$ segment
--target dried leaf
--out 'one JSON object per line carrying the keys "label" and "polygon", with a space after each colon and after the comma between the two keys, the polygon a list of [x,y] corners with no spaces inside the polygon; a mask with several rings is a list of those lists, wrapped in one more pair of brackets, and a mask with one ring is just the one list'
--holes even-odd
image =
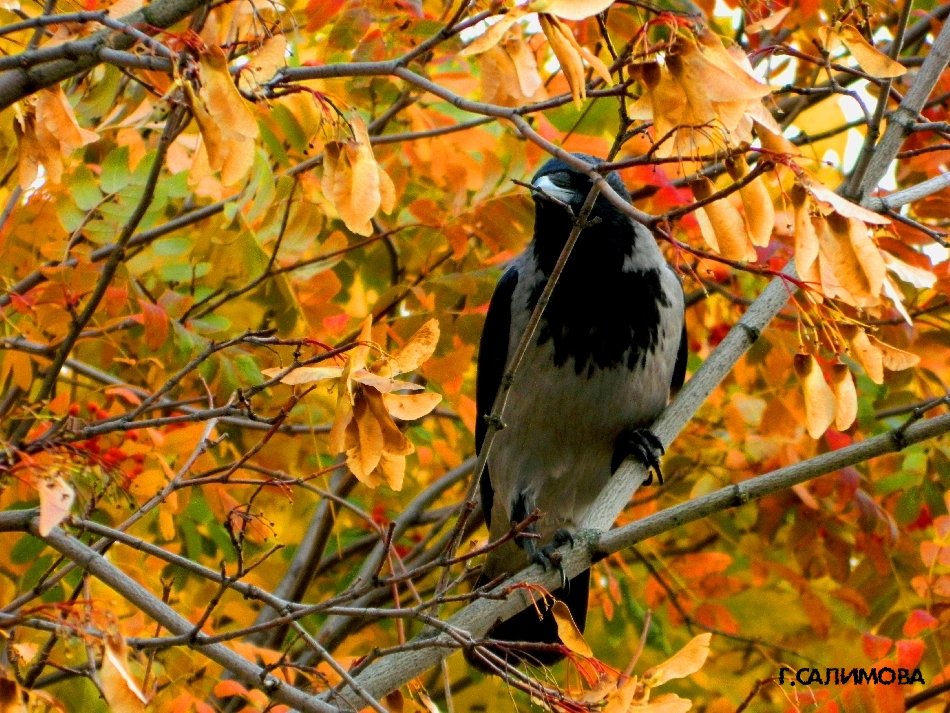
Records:
{"label": "dried leaf", "polygon": [[886,271],[880,251],[868,235],[868,229],[864,223],[855,219],[846,219],[833,213],[826,216],[827,230],[822,233],[822,253],[832,267],[837,282],[848,294],[839,296],[856,305],[864,307],[878,304]]}
{"label": "dried leaf", "polygon": [[745,29],[747,33],[757,33],[763,31],[769,31],[774,29],[779,26],[792,9],[791,7],[784,7],[765,16],[759,20],[748,24]]}
{"label": "dried leaf", "polygon": [[847,200],[825,186],[815,177],[806,174],[800,177],[800,184],[819,204],[823,208],[822,213],[827,214],[833,211],[844,217],[856,219],[872,225],[885,225],[891,223],[890,219],[873,212]]}
{"label": "dried leaf", "polygon": [[546,36],[570,87],[574,104],[579,107],[586,97],[586,84],[582,56],[575,39],[569,28],[554,16],[542,13],[539,17],[541,28]]}
{"label": "dried leaf", "polygon": [[801,381],[804,394],[805,404],[806,427],[809,434],[812,438],[816,439],[821,437],[834,420],[836,404],[834,394],[826,382],[819,366],[813,354],[795,354],[794,363],[795,370]]}
{"label": "dried leaf", "polygon": [[383,394],[383,401],[387,410],[392,416],[401,420],[415,420],[428,414],[442,401],[442,395],[431,392],[423,392],[414,394]]}
{"label": "dried leaf", "polygon": [[396,369],[395,374],[400,374],[416,370],[433,355],[439,339],[440,333],[438,320],[430,319],[422,326],[393,357]]}
{"label": "dried leaf", "polygon": [[820,250],[820,241],[812,218],[809,194],[798,186],[794,186],[791,193],[793,201],[795,220],[795,256],[796,268],[800,278],[808,284],[818,287],[820,283],[820,276],[818,268],[818,258]]}
{"label": "dried leaf", "polygon": [[837,33],[840,40],[845,45],[863,71],[874,77],[881,78],[894,78],[904,75],[907,69],[898,62],[892,59],[869,43],[857,29],[850,25],[844,25]]}
{"label": "dried leaf", "polygon": [[373,388],[382,393],[389,393],[394,391],[403,390],[419,391],[424,389],[424,386],[408,381],[393,379],[385,376],[381,376],[366,370],[358,370],[351,373],[350,377],[353,381]]}
{"label": "dried leaf", "polygon": [[249,62],[241,68],[239,75],[239,81],[248,91],[257,92],[262,84],[272,78],[277,71],[286,65],[287,53],[287,40],[284,34],[275,34],[265,39],[260,48],[256,50],[250,55]]}
{"label": "dried leaf", "polygon": [[700,670],[707,660],[710,649],[711,634],[707,632],[693,637],[685,646],[664,662],[647,670],[644,674],[643,683],[652,689],[670,680],[686,677]]}
{"label": "dried leaf", "polygon": [[[714,234],[719,253],[728,260],[756,261],[757,255],[748,234],[745,222],[738,210],[727,198],[722,198],[697,209],[697,213],[704,211],[708,220],[708,224]],[[714,193],[714,187],[709,179],[703,178],[692,183],[691,187],[695,196],[700,199],[707,198]],[[704,235],[709,243],[709,238]]]}
{"label": "dried leaf", "polygon": [[253,166],[256,140],[259,133],[258,126],[248,103],[241,95],[231,78],[226,57],[220,48],[212,47],[200,55],[199,62],[201,85],[197,92],[189,81],[184,83],[185,92],[199,128],[207,155],[208,164],[212,170],[219,171],[223,185],[232,185],[247,176]]}
{"label": "dried leaf", "polygon": [[105,648],[101,674],[102,688],[111,709],[117,713],[138,713],[144,710],[148,700],[140,688],[137,682],[128,669],[128,650],[124,640],[119,634],[108,634],[105,638]]}
{"label": "dried leaf", "polygon": [[400,491],[402,487],[405,473],[405,467],[406,461],[404,456],[396,456],[385,453],[381,456],[378,469],[381,473],[390,488],[395,491]]}
{"label": "dried leaf", "polygon": [[883,354],[880,348],[872,344],[865,330],[859,327],[841,329],[848,339],[853,356],[861,365],[870,379],[875,383],[883,384]]}
{"label": "dried leaf", "polygon": [[[753,246],[765,247],[769,244],[775,221],[775,213],[771,198],[765,185],[764,176],[760,175],[738,190],[744,208],[747,231]],[[736,182],[748,175],[748,167],[744,157],[739,157],[727,163],[730,174]]]}
{"label": "dried leaf", "polygon": [[887,344],[879,340],[875,337],[868,335],[869,343],[880,351],[882,358],[882,363],[884,367],[891,371],[901,371],[916,366],[920,361],[920,357],[914,353],[907,352]]}
{"label": "dried leaf", "polygon": [[490,24],[484,33],[477,37],[459,52],[459,56],[473,56],[484,52],[498,45],[510,28],[528,12],[527,6],[521,5],[510,9],[508,13],[503,16],[493,16],[497,21]]}
{"label": "dried leaf", "polygon": [[[343,372],[342,367],[330,366],[315,366],[311,367],[299,367],[287,373],[284,377],[280,379],[280,383],[291,385],[296,385],[316,382],[323,380],[339,378]],[[269,378],[272,378],[285,371],[285,367],[275,367],[261,370],[261,373]]]}
{"label": "dried leaf", "polygon": [[383,192],[388,203],[395,203],[394,188],[390,196],[390,186],[381,186],[387,181],[381,177],[384,173],[377,163],[374,156],[365,124],[361,118],[355,115],[349,124],[353,137],[346,141],[329,141],[325,146],[321,188],[333,205],[349,230],[361,235],[370,235],[373,229],[370,220],[383,205]]}
{"label": "dried leaf", "polygon": [[384,443],[381,425],[369,408],[368,404],[365,399],[357,399],[353,409],[353,417],[355,421],[358,442],[347,451],[347,465],[356,477],[362,482],[370,487],[374,487],[374,481],[371,477],[372,471],[376,469],[383,452]]}
{"label": "dried leaf", "polygon": [[573,652],[589,658],[593,657],[593,652],[574,621],[568,606],[560,600],[556,600],[551,609],[557,626],[558,636],[563,643]]}
{"label": "dried leaf", "polygon": [[856,419],[858,407],[857,396],[853,379],[850,371],[845,364],[838,362],[832,365],[832,378],[836,406],[834,422],[836,430],[843,431],[850,427]]}
{"label": "dried leaf", "polygon": [[369,389],[364,393],[370,411],[380,425],[383,441],[382,449],[384,453],[393,456],[404,456],[414,452],[414,446],[394,423],[383,402],[382,395],[373,389]]}
{"label": "dried leaf", "polygon": [[38,484],[40,511],[38,531],[40,535],[45,537],[67,516],[75,500],[75,492],[71,485],[66,482],[61,475],[41,479]]}

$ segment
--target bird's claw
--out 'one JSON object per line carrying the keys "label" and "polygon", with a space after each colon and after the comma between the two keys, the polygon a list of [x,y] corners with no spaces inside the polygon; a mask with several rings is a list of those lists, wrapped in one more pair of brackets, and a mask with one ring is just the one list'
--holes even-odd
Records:
{"label": "bird's claw", "polygon": [[615,471],[626,457],[632,457],[639,461],[647,470],[647,478],[643,481],[643,485],[652,485],[654,472],[660,485],[664,482],[659,458],[666,452],[663,445],[654,433],[648,429],[628,429],[621,433],[616,442],[612,470]]}
{"label": "bird's claw", "polygon": [[554,568],[558,570],[561,580],[561,587],[566,587],[568,583],[566,573],[563,567],[561,554],[556,550],[569,542],[573,548],[575,541],[573,535],[567,530],[562,528],[555,531],[551,543],[539,548],[535,547],[531,548],[530,555],[531,561],[540,565],[545,569]]}

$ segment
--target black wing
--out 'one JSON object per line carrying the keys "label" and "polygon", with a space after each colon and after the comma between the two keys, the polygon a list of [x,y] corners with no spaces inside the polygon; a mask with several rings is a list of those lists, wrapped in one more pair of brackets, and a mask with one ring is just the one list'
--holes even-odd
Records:
{"label": "black wing", "polygon": [[678,351],[671,380],[671,392],[676,393],[683,385],[685,378],[688,356],[688,345],[686,328],[684,323]]}
{"label": "black wing", "polygon": [[[506,271],[497,285],[490,301],[479,348],[476,384],[476,411],[475,438],[476,452],[480,452],[488,427],[485,418],[490,413],[501,384],[507,360],[511,322],[511,305],[513,293],[518,281],[518,273],[514,267]],[[490,525],[493,492],[487,466],[479,477],[483,512],[485,516],[486,524]]]}

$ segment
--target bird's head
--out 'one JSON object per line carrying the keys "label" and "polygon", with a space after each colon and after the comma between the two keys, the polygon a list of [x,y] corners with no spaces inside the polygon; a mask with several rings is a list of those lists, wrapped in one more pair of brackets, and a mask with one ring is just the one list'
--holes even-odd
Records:
{"label": "bird's head", "polygon": [[[569,207],[575,216],[579,214],[581,208],[594,183],[589,176],[557,158],[552,158],[541,167],[532,179],[533,193],[538,211],[563,211],[565,207]],[[629,201],[629,194],[617,173],[609,173],[605,178],[607,182],[620,196]],[[599,194],[592,215],[596,216],[616,211],[603,196]],[[603,163],[601,159],[585,154],[575,153],[574,156],[594,166]]]}

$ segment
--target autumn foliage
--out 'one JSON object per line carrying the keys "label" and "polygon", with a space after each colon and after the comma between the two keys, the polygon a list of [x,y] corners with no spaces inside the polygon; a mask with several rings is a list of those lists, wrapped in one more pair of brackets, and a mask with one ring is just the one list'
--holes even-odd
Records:
{"label": "autumn foliage", "polygon": [[[528,710],[673,712],[942,710],[950,683],[950,463],[948,402],[950,154],[950,3],[936,2],[537,0],[312,0],[269,3],[187,0],[91,0],[77,5],[4,2],[0,8],[0,648],[0,711]],[[640,491],[634,465],[614,477],[623,493],[606,506],[618,528],[601,537],[580,537],[564,561],[577,572],[596,558],[587,632],[554,607],[566,663],[547,669],[498,667],[499,677],[472,671],[457,649],[478,646],[509,591],[525,592],[542,608],[558,575],[536,567],[495,592],[471,590],[488,538],[478,519],[473,454],[475,352],[489,297],[502,267],[531,237],[533,206],[523,183],[550,154],[568,151],[604,157],[587,171],[618,170],[635,200],[622,208],[652,229],[687,291],[690,381],[656,428],[667,447],[664,488]],[[789,685],[796,670],[918,670],[915,682]]]}

